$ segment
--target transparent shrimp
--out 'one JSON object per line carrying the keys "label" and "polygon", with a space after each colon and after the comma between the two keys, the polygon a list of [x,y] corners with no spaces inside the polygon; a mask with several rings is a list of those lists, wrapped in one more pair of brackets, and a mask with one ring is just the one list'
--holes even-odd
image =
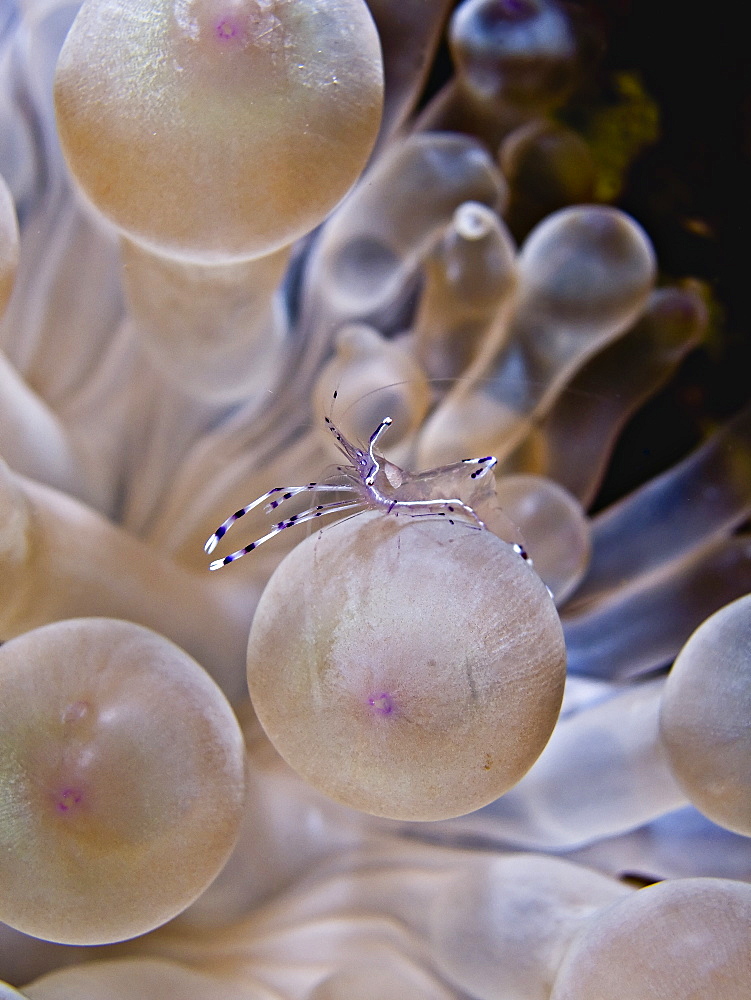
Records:
{"label": "transparent shrimp", "polygon": [[265,502],[264,512],[271,513],[287,500],[304,493],[345,493],[342,499],[318,504],[273,524],[267,533],[229,555],[210,562],[209,570],[215,570],[246,555],[287,528],[327,515],[368,510],[381,510],[394,515],[404,514],[411,517],[442,517],[453,523],[459,521],[476,530],[485,530],[486,525],[471,506],[458,497],[429,496],[432,487],[438,487],[440,483],[466,477],[471,482],[481,479],[492,471],[498,462],[494,456],[466,459],[452,465],[415,475],[400,469],[375,452],[377,442],[392,422],[392,417],[385,417],[371,435],[367,450],[354,446],[338,429],[327,416],[326,424],[349,464],[337,467],[337,472],[347,479],[345,483],[309,483],[303,486],[275,487],[229,516],[206,541],[205,550],[210,555],[235,522]]}

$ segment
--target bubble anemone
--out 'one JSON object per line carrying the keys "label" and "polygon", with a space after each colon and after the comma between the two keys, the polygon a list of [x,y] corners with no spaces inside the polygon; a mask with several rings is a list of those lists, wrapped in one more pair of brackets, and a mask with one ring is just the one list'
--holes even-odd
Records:
{"label": "bubble anemone", "polygon": [[70,168],[90,200],[123,232],[152,249],[173,256],[215,263],[264,255],[313,229],[345,194],[363,168],[377,134],[382,102],[382,71],[378,37],[366,5],[360,0],[313,0],[303,3],[255,0],[85,0],[60,55],[54,82],[59,135]]}
{"label": "bubble anemone", "polygon": [[67,943],[92,944],[132,937],[168,920],[200,894],[223,866],[237,837],[244,799],[244,746],[238,725],[223,694],[192,659],[163,637],[133,624],[104,619],[78,619],[45,626],[4,644],[0,651],[0,843],[0,918],[29,934]]}
{"label": "bubble anemone", "polygon": [[59,971],[43,977],[32,984],[26,994],[29,1000],[63,1000],[67,998],[107,998],[111,1000],[136,1000],[140,998],[158,998],[162,1000],[253,1000],[253,993],[233,990],[224,978],[184,967],[175,962],[152,958],[132,958],[116,961],[102,961]]}
{"label": "bubble anemone", "polygon": [[[711,70],[712,27],[723,32],[722,71],[731,61],[727,19],[703,20],[694,60],[672,45],[671,82],[687,101],[691,154],[665,184],[662,166],[667,143],[624,175],[630,216],[591,195],[614,186],[610,150],[601,141],[619,130],[631,149],[656,130],[650,95],[660,73],[610,75],[607,61],[579,88],[582,69],[591,72],[589,27],[556,0],[369,0],[385,66],[384,116],[375,146],[381,55],[364,5],[309,0],[7,0],[0,4],[0,168],[13,201],[5,246],[15,247],[14,208],[19,221],[18,268],[0,329],[0,654],[55,620],[105,614],[155,629],[195,656],[237,703],[247,738],[249,795],[236,847],[214,882],[170,925],[112,948],[103,956],[33,938],[0,923],[0,977],[38,1000],[220,996],[223,1000],[360,998],[386,993],[434,1000],[549,1000],[557,970],[576,934],[589,938],[602,922],[619,939],[605,905],[649,898],[631,886],[700,877],[699,895],[713,900],[717,884],[751,882],[749,840],[732,789],[739,776],[711,770],[734,745],[714,742],[673,662],[700,623],[751,590],[751,414],[733,383],[704,396],[704,374],[728,348],[717,320],[726,305],[727,277],[714,255],[728,250],[712,191],[729,205],[736,226],[743,191],[723,169],[718,141],[697,192],[683,181],[735,94],[714,88],[738,76]],[[246,700],[246,642],[259,594],[301,536],[280,531],[238,565],[208,574],[202,545],[211,531],[234,511],[273,488],[330,479],[329,415],[348,436],[364,440],[387,414],[395,419],[384,446],[389,475],[495,454],[501,511],[484,491],[469,500],[504,540],[523,541],[560,606],[569,666],[561,715],[541,756],[514,788],[470,814],[428,823],[383,819],[340,804],[311,786],[275,752]],[[438,621],[443,580],[430,579],[433,551],[455,536],[436,520],[384,518],[405,551],[407,535],[426,539],[430,555],[400,588],[367,603],[380,548],[372,516],[329,528],[316,637],[350,636],[358,716],[341,711],[325,718],[339,757],[320,745],[314,696],[304,695],[296,739],[319,738],[303,764],[327,771],[325,788],[362,759],[367,736],[401,733],[393,742],[416,767],[390,766],[389,805],[446,761],[444,786],[430,808],[479,784],[484,796],[504,760],[480,758],[477,745],[505,739],[515,724],[481,738],[488,720],[469,696],[467,643],[457,644],[442,686],[453,694],[432,704],[450,738],[433,732],[411,742],[394,676],[363,677],[382,651],[423,709],[429,679],[424,651],[448,643],[449,626],[472,635],[460,614],[481,605],[489,621],[519,638],[539,604],[553,611],[539,582],[526,594],[535,573],[514,554],[510,596],[506,577],[481,588],[482,574],[465,564]],[[704,913],[707,937],[667,915],[666,955],[697,939],[707,946],[682,950],[683,981],[703,982],[705,954],[722,951],[735,926],[747,935],[748,917],[723,903],[726,924]],[[649,961],[658,908],[624,921],[619,987],[670,990]],[[197,750],[176,698],[140,705],[131,735],[161,720],[164,766],[185,746],[180,764]],[[267,605],[267,703],[279,709],[280,651],[298,646],[305,615]],[[129,891],[156,920],[166,876],[146,868],[110,897],[101,927],[109,935],[123,933]],[[676,684],[677,739],[694,769],[684,790],[671,766],[658,718]],[[735,672],[703,699],[719,735],[745,703]],[[153,784],[154,817],[169,815],[178,784],[144,751],[144,766],[131,776]],[[59,786],[53,822],[68,825],[88,802],[79,783]],[[452,757],[472,758],[471,780],[449,781],[447,757],[467,704],[466,736]],[[313,588],[303,554],[300,573],[273,579],[291,608]],[[285,67],[276,20],[304,29],[285,52],[309,50],[306,64]],[[411,498],[462,476],[408,475],[395,490]],[[183,825],[168,837],[170,867],[181,876],[202,869],[181,857]],[[545,740],[535,703],[513,753]],[[63,911],[58,872],[40,866],[46,902]],[[59,923],[70,938],[87,912],[69,895]],[[81,8],[58,74],[61,150],[53,101],[54,62]],[[504,542],[456,524],[456,537],[499,552]],[[304,88],[304,71],[341,57],[320,87]],[[702,781],[724,786],[722,814],[701,799]],[[270,530],[261,505],[248,514],[249,539]],[[627,440],[646,427],[635,467],[623,462]],[[28,697],[39,717],[52,687],[40,681]],[[669,420],[654,419],[654,405],[641,409],[664,386]],[[659,56],[659,10],[649,8],[648,36]],[[567,988],[587,983],[588,961],[572,966]],[[733,665],[732,645],[719,636],[717,665]],[[313,36],[344,11],[344,32]],[[698,267],[720,293],[681,276]],[[659,234],[660,272],[643,225]],[[342,684],[330,700],[341,708],[354,686]],[[411,590],[424,596],[424,614],[410,613]],[[366,627],[391,615],[377,644]],[[672,109],[665,109],[661,131],[674,136]],[[341,620],[340,608],[357,605],[361,617]],[[335,552],[332,535],[359,540]],[[404,665],[407,634],[420,646]]]}
{"label": "bubble anemone", "polygon": [[615,902],[634,891],[617,880],[563,859],[534,854],[507,853],[501,856],[478,857],[469,870],[456,871],[442,883],[430,907],[430,934],[436,951],[438,968],[451,982],[483,1000],[548,1000],[560,955],[584,924]]}
{"label": "bubble anemone", "polygon": [[271,578],[256,611],[248,645],[248,684],[254,707],[268,735],[283,757],[312,783],[340,802],[383,816],[423,820],[444,818],[473,810],[504,793],[530,767],[546,743],[557,718],[565,672],[565,654],[559,620],[543,583],[512,547],[487,531],[440,522],[422,522],[372,512],[353,518],[310,537],[289,554]]}
{"label": "bubble anemone", "polygon": [[723,879],[681,879],[650,886],[614,904],[583,928],[565,955],[551,994],[551,1000],[639,1000],[650,995],[670,999],[721,997],[725,1000],[741,1000],[747,995],[751,974],[751,951],[748,932],[751,925],[751,885]]}
{"label": "bubble anemone", "polygon": [[674,775],[694,805],[718,824],[751,837],[751,656],[751,594],[721,609],[704,622],[683,647],[671,670],[662,699],[660,729]]}

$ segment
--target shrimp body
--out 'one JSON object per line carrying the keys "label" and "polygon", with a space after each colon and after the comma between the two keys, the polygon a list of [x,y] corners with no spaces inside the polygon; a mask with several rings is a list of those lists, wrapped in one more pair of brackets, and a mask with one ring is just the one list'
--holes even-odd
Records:
{"label": "shrimp body", "polygon": [[452,525],[457,520],[476,530],[485,530],[485,524],[472,507],[457,496],[431,495],[439,484],[461,479],[478,480],[490,473],[498,462],[493,456],[469,459],[424,473],[411,474],[389,462],[374,450],[377,442],[393,421],[391,417],[385,417],[371,435],[367,450],[353,445],[339,430],[327,416],[326,424],[336,440],[338,448],[350,463],[336,469],[347,481],[343,483],[309,483],[303,486],[275,487],[228,517],[206,541],[205,550],[209,555],[235,522],[263,503],[265,513],[271,513],[286,501],[305,492],[346,494],[342,499],[315,505],[274,524],[266,534],[227,556],[210,562],[209,570],[215,570],[246,555],[287,528],[325,515],[368,510],[381,510],[396,516],[447,518]]}

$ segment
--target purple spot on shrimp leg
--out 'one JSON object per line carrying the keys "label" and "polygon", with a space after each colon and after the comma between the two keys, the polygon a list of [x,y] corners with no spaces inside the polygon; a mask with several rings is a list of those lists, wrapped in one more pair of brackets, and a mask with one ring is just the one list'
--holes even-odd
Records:
{"label": "purple spot on shrimp leg", "polygon": [[368,704],[373,709],[374,713],[383,716],[391,715],[394,712],[395,706],[393,699],[388,693],[383,692],[371,696],[368,700]]}

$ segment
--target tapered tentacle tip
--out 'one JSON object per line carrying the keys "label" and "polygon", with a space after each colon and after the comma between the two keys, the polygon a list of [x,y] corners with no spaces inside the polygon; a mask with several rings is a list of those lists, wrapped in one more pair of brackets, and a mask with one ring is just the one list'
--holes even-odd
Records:
{"label": "tapered tentacle tip", "polygon": [[226,564],[224,559],[216,559],[211,562],[208,567],[210,571],[214,571],[220,569]]}
{"label": "tapered tentacle tip", "polygon": [[[215,549],[217,545],[219,540],[215,532],[207,540],[204,546],[204,550],[206,554],[211,554]],[[213,562],[211,568],[215,568]]]}

